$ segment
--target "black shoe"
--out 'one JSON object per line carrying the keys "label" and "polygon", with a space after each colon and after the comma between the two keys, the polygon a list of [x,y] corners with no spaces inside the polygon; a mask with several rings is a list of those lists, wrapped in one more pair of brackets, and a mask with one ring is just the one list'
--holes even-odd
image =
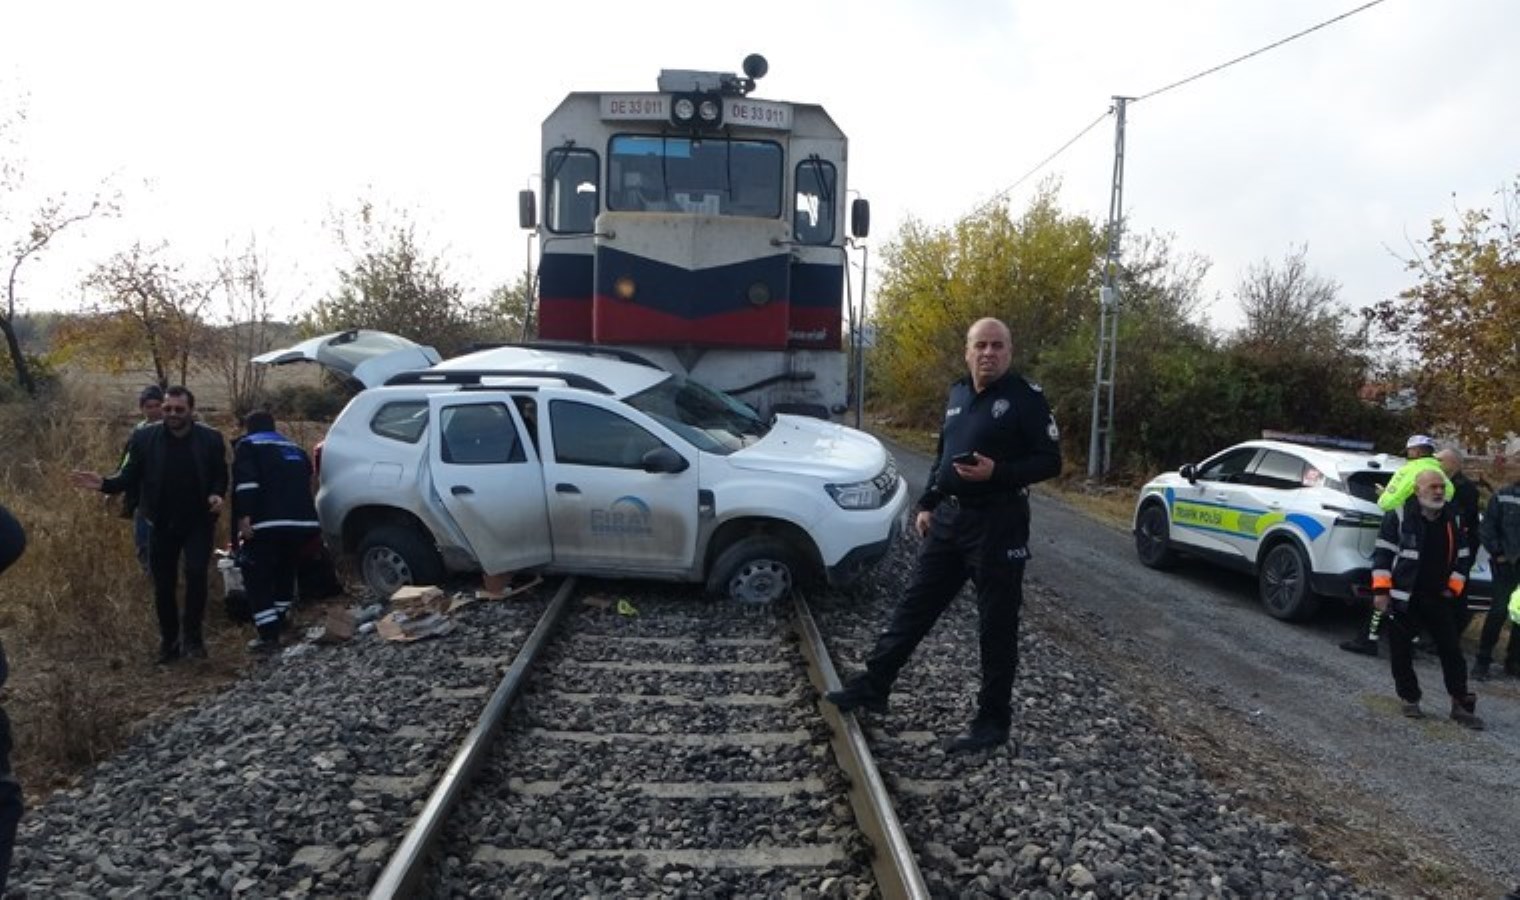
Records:
{"label": "black shoe", "polygon": [[177,641],[170,642],[161,642],[160,648],[157,659],[158,665],[166,665],[177,661],[180,657],[180,649]]}
{"label": "black shoe", "polygon": [[857,677],[840,689],[828,692],[825,696],[828,701],[834,704],[839,711],[848,713],[861,708],[881,715],[887,712],[887,695],[879,690],[864,677]]}
{"label": "black shoe", "polygon": [[183,642],[181,653],[185,658],[194,659],[207,659],[207,652],[204,643],[198,639],[192,641],[188,640]]}
{"label": "black shoe", "polygon": [[1491,664],[1488,660],[1475,660],[1471,668],[1470,675],[1475,681],[1486,682],[1490,680],[1491,674],[1490,670]]}
{"label": "black shoe", "polygon": [[1378,656],[1378,642],[1369,640],[1364,637],[1358,637],[1343,642],[1339,645],[1342,650],[1363,655]]}
{"label": "black shoe", "polygon": [[979,721],[973,723],[969,730],[952,741],[948,748],[951,753],[967,753],[991,749],[1007,743],[1010,733],[1008,727],[989,722]]}

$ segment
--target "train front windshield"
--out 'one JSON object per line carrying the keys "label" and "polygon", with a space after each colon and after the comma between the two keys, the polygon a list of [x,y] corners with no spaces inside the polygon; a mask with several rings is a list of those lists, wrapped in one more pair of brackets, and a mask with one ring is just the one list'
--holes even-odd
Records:
{"label": "train front windshield", "polygon": [[607,208],[614,211],[675,212],[721,216],[777,218],[783,211],[784,152],[779,144],[767,141],[715,138],[697,139],[669,136],[619,135],[612,138],[609,150]]}

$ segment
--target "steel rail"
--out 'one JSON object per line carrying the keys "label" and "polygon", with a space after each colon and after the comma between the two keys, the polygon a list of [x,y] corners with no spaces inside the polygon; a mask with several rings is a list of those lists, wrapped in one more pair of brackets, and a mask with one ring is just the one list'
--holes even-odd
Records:
{"label": "steel rail", "polygon": [[515,657],[482,713],[432,792],[426,804],[368,895],[371,900],[388,900],[415,896],[432,846],[490,750],[492,743],[529,672],[569,609],[576,579],[568,576],[562,583],[539,622]]}
{"label": "steel rail", "polygon": [[[930,894],[891,801],[890,794],[875,763],[854,713],[842,713],[833,705],[820,697],[818,707],[831,728],[831,743],[837,760],[849,778],[851,803],[857,823],[875,849],[872,860],[872,870],[882,895],[889,900],[929,898]],[[802,650],[808,661],[809,676],[820,695],[840,686],[840,681],[810,610],[801,594],[794,591],[794,608]]]}

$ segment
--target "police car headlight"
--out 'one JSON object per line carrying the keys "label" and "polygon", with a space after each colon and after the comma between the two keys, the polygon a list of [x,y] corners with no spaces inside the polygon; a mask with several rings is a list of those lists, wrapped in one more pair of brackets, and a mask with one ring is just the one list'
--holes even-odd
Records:
{"label": "police car headlight", "polygon": [[873,480],[848,484],[830,484],[825,486],[832,498],[842,509],[876,509],[881,507],[886,499]]}

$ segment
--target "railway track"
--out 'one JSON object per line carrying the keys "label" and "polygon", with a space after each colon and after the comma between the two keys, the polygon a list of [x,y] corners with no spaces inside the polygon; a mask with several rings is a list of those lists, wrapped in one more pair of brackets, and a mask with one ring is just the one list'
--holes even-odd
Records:
{"label": "railway track", "polygon": [[743,610],[684,597],[639,599],[637,611],[566,579],[528,638],[369,896],[642,895],[783,896],[825,890],[836,896],[920,897],[928,894],[858,724],[817,697],[838,680],[804,599],[780,609]]}

